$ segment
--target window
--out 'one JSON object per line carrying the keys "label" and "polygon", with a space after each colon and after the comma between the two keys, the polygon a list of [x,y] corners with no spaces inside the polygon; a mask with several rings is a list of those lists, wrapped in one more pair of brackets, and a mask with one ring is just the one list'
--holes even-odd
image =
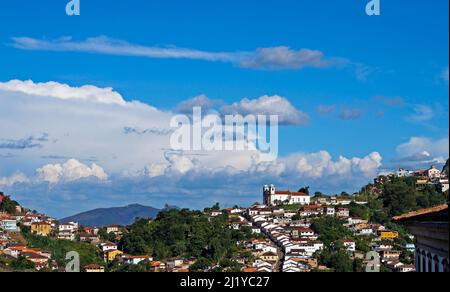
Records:
{"label": "window", "polygon": [[422,251],[421,255],[422,261],[422,265],[421,265],[422,267],[421,272],[426,272],[426,255],[424,251]]}
{"label": "window", "polygon": [[417,271],[420,272],[422,271],[422,269],[421,254],[420,249],[418,249],[416,250],[417,258],[417,264],[416,262],[417,267]]}
{"label": "window", "polygon": [[432,255],[430,253],[427,255],[428,263],[428,268],[427,272],[432,272],[433,262]]}
{"label": "window", "polygon": [[450,272],[449,271],[449,268],[448,259],[444,259],[442,262],[443,267],[443,271],[446,273]]}
{"label": "window", "polygon": [[439,259],[436,255],[434,258],[434,272],[438,272],[440,271],[439,264]]}

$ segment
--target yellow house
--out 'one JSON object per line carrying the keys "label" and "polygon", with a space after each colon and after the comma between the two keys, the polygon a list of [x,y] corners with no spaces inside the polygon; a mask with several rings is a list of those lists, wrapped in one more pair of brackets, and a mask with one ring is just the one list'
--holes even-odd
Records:
{"label": "yellow house", "polygon": [[418,184],[428,184],[429,180],[427,179],[419,179],[415,182]]}
{"label": "yellow house", "polygon": [[395,239],[399,237],[399,236],[398,232],[386,230],[385,231],[381,231],[379,232],[379,236],[383,239]]}
{"label": "yellow house", "polygon": [[260,259],[261,259],[265,261],[271,262],[275,262],[278,261],[279,258],[277,254],[272,252],[267,252],[263,253],[260,257]]}
{"label": "yellow house", "polygon": [[85,271],[88,273],[101,273],[105,272],[105,268],[102,266],[96,264],[92,264],[90,265],[84,266]]}
{"label": "yellow house", "polygon": [[111,262],[115,260],[117,256],[122,255],[123,253],[122,251],[116,250],[109,250],[104,253],[104,258],[106,262]]}
{"label": "yellow house", "polygon": [[50,224],[45,222],[35,222],[31,224],[31,232],[41,236],[49,236],[52,230],[52,228]]}

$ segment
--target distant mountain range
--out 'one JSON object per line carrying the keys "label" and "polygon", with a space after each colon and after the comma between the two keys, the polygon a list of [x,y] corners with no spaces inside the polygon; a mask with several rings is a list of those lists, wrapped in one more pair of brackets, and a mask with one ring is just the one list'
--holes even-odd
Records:
{"label": "distant mountain range", "polygon": [[122,207],[104,208],[92,210],[61,219],[58,221],[63,222],[71,222],[71,221],[80,223],[83,226],[91,226],[100,227],[115,224],[124,226],[132,224],[136,218],[155,218],[160,211],[160,210],[155,208],[136,204],[135,204]]}

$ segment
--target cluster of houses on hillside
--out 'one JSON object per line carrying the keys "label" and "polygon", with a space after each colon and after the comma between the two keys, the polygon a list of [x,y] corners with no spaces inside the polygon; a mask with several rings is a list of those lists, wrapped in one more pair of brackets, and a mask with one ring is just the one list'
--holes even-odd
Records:
{"label": "cluster of houses on hillside", "polygon": [[449,190],[449,180],[448,175],[440,170],[433,164],[429,169],[421,170],[414,170],[400,169],[394,173],[386,174],[388,175],[381,175],[375,179],[375,184],[382,184],[390,180],[395,177],[401,177],[399,178],[409,177],[413,177],[416,181],[416,186],[418,190],[427,186],[432,186],[436,187],[436,190],[443,193]]}
{"label": "cluster of houses on hillside", "polygon": [[[352,216],[349,205],[354,204],[363,205],[368,203],[355,197],[336,197],[320,196],[312,197],[303,192],[277,191],[274,185],[264,186],[263,195],[264,204],[256,204],[248,208],[233,208],[222,210],[209,210],[204,213],[211,219],[224,214],[228,215],[230,229],[239,230],[246,230],[252,233],[254,239],[236,242],[239,249],[239,256],[233,260],[240,264],[243,272],[309,272],[315,270],[328,270],[328,268],[319,264],[317,254],[326,248],[320,240],[320,234],[313,230],[312,222],[314,218],[328,216],[341,218],[344,226],[354,235],[339,242],[352,258],[357,258],[367,263],[366,254],[358,249],[357,238],[362,237],[370,241],[370,248],[380,255],[381,263],[392,270],[399,272],[411,272],[415,270],[415,266],[405,264],[400,261],[403,250],[416,250],[412,244],[400,248],[394,241],[400,235],[379,224],[374,224],[363,219]],[[98,251],[103,257],[104,265],[93,264],[82,267],[85,272],[104,272],[109,263],[118,261],[122,263],[133,265],[147,262],[153,272],[188,272],[190,267],[195,263],[196,259],[173,258],[165,261],[155,261],[151,255],[129,255],[124,253],[119,246],[120,239],[127,232],[126,228],[116,225],[107,226],[103,229],[109,236],[109,241],[102,240],[99,235],[100,229],[95,227],[82,227],[76,222],[61,223],[44,215],[17,207],[15,214],[0,213],[0,253],[15,258],[22,256],[34,263],[37,270],[46,269],[60,269],[52,258],[51,252],[22,245],[16,241],[14,234],[20,233],[20,225],[29,228],[31,232],[39,236],[56,238],[62,240],[86,242],[98,247]],[[214,270],[214,265],[208,270]]]}
{"label": "cluster of houses on hillside", "polygon": [[46,251],[38,248],[32,248],[21,245],[15,244],[9,244],[1,250],[0,249],[0,254],[6,255],[16,259],[21,256],[25,258],[34,264],[37,271],[48,268],[52,270],[58,270],[58,266],[55,261],[51,261],[52,254],[50,251]]}
{"label": "cluster of houses on hillside", "polygon": [[[281,264],[281,272],[307,272],[318,269],[323,270],[328,268],[319,265],[315,255],[323,249],[324,245],[319,239],[320,235],[311,228],[313,218],[320,216],[331,216],[341,218],[345,227],[352,231],[354,237],[341,240],[341,244],[347,251],[351,257],[366,261],[366,254],[358,250],[355,238],[359,236],[371,239],[371,248],[380,255],[381,262],[394,271],[403,272],[410,272],[415,270],[414,266],[405,264],[400,262],[401,251],[396,251],[394,241],[400,235],[396,232],[388,230],[380,224],[372,224],[360,218],[351,217],[349,208],[345,207],[353,203],[367,204],[367,202],[332,197],[306,198],[305,194],[286,191],[277,192],[274,186],[265,186],[263,197],[266,204],[253,206],[246,211],[244,215],[247,221],[252,223],[252,228],[258,228],[272,243],[271,247],[276,247],[278,256],[276,258]],[[402,247],[414,251],[414,245],[409,245]],[[305,198],[292,200],[293,196]],[[283,258],[279,258],[281,254]]]}

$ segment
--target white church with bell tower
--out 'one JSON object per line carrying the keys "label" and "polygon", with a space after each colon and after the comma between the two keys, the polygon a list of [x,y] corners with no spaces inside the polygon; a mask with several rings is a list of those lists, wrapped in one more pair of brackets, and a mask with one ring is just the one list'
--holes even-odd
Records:
{"label": "white church with bell tower", "polygon": [[263,189],[263,201],[265,205],[269,206],[292,205],[309,205],[311,200],[310,196],[306,193],[286,191],[277,191],[274,185],[265,185]]}

